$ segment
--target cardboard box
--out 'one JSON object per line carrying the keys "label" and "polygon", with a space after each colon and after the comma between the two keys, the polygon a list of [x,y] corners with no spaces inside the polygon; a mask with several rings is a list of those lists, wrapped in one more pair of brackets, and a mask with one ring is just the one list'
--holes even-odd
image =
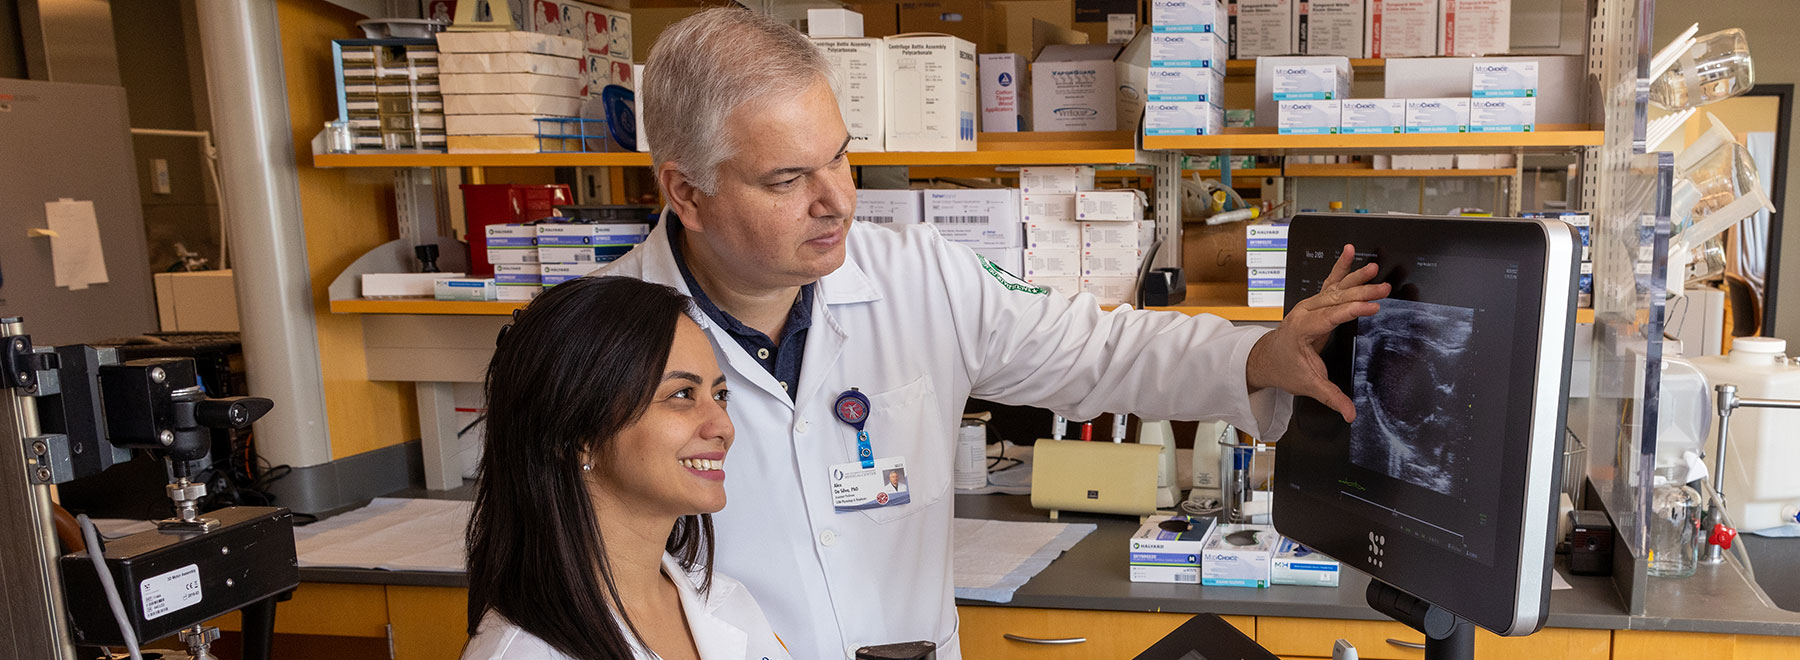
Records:
{"label": "cardboard box", "polygon": [[1135,249],[1084,249],[1081,254],[1081,275],[1086,278],[1127,277],[1136,278],[1141,265],[1142,251]]}
{"label": "cardboard box", "polygon": [[1277,100],[1278,122],[1278,134],[1312,135],[1335,134],[1339,132],[1342,110],[1342,102],[1335,100]]}
{"label": "cardboard box", "polygon": [[442,74],[439,78],[441,88],[445,96],[459,94],[532,94],[567,97],[582,97],[583,79],[537,74],[513,73],[470,73],[466,74]]}
{"label": "cardboard box", "polygon": [[1143,220],[1143,211],[1148,199],[1142,191],[1127,189],[1101,191],[1085,191],[1076,194],[1076,219],[1085,222],[1111,221],[1116,222],[1137,222]]}
{"label": "cardboard box", "polygon": [[1079,131],[1114,131],[1117,126],[1117,69],[1113,61],[1121,49],[1116,44],[1072,46],[1067,45],[1047,46],[1032,64],[1032,127],[1038,132]]}
{"label": "cardboard box", "polygon": [[1132,276],[1109,277],[1083,277],[1080,281],[1080,292],[1094,296],[1101,305],[1135,304],[1137,279],[1134,273]]}
{"label": "cardboard box", "polygon": [[529,73],[574,78],[581,74],[582,61],[578,59],[531,53],[516,53],[445,53],[440,56],[440,73]]}
{"label": "cardboard box", "polygon": [[983,190],[925,190],[925,221],[934,225],[946,239],[972,247],[991,248],[1022,247],[1022,224],[1019,220],[1017,192],[1009,189],[987,189]]}
{"label": "cardboard box", "polygon": [[538,251],[540,264],[584,264],[607,263],[626,253],[648,237],[649,224],[633,223],[583,224],[573,223],[547,223],[538,225]]}
{"label": "cardboard box", "polygon": [[883,57],[886,149],[890,151],[972,151],[976,149],[976,130],[979,99],[977,80],[978,67],[973,43],[963,39],[945,36],[898,36],[885,38],[886,50]]}
{"label": "cardboard box", "polygon": [[807,8],[807,36],[817,39],[860,38],[865,37],[862,13],[842,8]]}
{"label": "cardboard box", "polygon": [[1584,124],[1587,120],[1588,89],[1591,85],[1588,81],[1583,58],[1571,56],[1525,56],[1493,58],[1408,58],[1386,60],[1383,96],[1390,98],[1416,98],[1473,96],[1473,66],[1478,63],[1535,63],[1538,68],[1537,118],[1539,124]]}
{"label": "cardboard box", "polygon": [[1483,58],[1474,60],[1472,65],[1471,94],[1474,98],[1538,97],[1539,64],[1535,61],[1493,60]]}
{"label": "cardboard box", "polygon": [[1218,70],[1209,68],[1153,68],[1148,70],[1147,99],[1153,102],[1179,102],[1204,103],[1223,106],[1225,78]]}
{"label": "cardboard box", "polygon": [[1270,584],[1334,587],[1338,586],[1341,567],[1339,562],[1284,537],[1277,546],[1271,564]]}
{"label": "cardboard box", "polygon": [[1151,0],[1151,24],[1153,32],[1187,33],[1215,32],[1223,33],[1228,22],[1224,0]]}
{"label": "cardboard box", "polygon": [[814,39],[813,44],[831,65],[831,75],[837,78],[838,113],[844,117],[844,128],[850,132],[850,151],[859,152],[882,151],[887,138],[881,122],[885,109],[882,98],[883,92],[881,54],[884,49],[880,39]]}
{"label": "cardboard box", "polygon": [[486,250],[487,259],[490,264],[539,264],[536,242],[536,225],[518,224],[494,224],[485,226]]}
{"label": "cardboard box", "polygon": [[1270,56],[1281,56],[1296,52],[1293,40],[1294,0],[1232,0],[1230,11],[1230,58],[1235,59],[1249,59]]}
{"label": "cardboard box", "polygon": [[1405,122],[1405,99],[1348,99],[1341,101],[1340,134],[1396,134],[1404,132]]}
{"label": "cardboard box", "polygon": [[537,115],[446,115],[445,120],[445,134],[458,136],[469,135],[483,136],[488,135],[500,136],[507,135],[534,136],[541,134],[538,119],[550,117]]}
{"label": "cardboard box", "polygon": [[[153,280],[160,329],[165,332],[237,332],[241,330],[235,292],[234,271],[226,270],[154,273]],[[421,287],[425,293],[412,295],[432,295],[431,284],[427,282]],[[365,274],[363,278],[365,292],[370,274]]]}
{"label": "cardboard box", "polygon": [[[1129,565],[1130,581],[1198,584],[1200,579],[1201,554],[1217,523],[1213,518],[1191,518],[1184,516],[1153,517],[1142,524],[1130,541]],[[1167,521],[1179,521],[1187,524],[1187,530],[1178,532],[1163,529],[1161,525]]]}
{"label": "cardboard box", "polygon": [[1449,56],[1504,54],[1510,50],[1511,0],[1438,0],[1439,45],[1437,54]]}
{"label": "cardboard box", "polygon": [[1113,222],[1085,222],[1081,224],[1081,249],[1102,251],[1119,250],[1141,251],[1149,246],[1143,239],[1141,228],[1142,223],[1137,224]]}
{"label": "cardboard box", "polygon": [[1367,4],[1365,26],[1369,57],[1377,58],[1428,57],[1438,55],[1439,0],[1370,0]]}
{"label": "cardboard box", "polygon": [[[1258,126],[1273,126],[1277,124],[1277,81],[1279,77],[1286,88],[1282,94],[1313,94],[1323,96],[1328,90],[1337,99],[1349,97],[1352,67],[1348,58],[1339,56],[1310,56],[1306,57],[1264,57],[1256,60],[1254,117]],[[1287,74],[1278,76],[1277,70],[1292,71]],[[1325,71],[1330,71],[1330,77],[1325,77]]]}
{"label": "cardboard box", "polygon": [[1272,267],[1268,268],[1256,267],[1247,268],[1247,286],[1249,291],[1285,291],[1285,283],[1286,267]]}
{"label": "cardboard box", "polygon": [[[464,273],[366,273],[360,276],[360,296],[367,298],[433,296],[435,280],[466,277]],[[160,273],[156,276],[160,278],[165,274]]]}
{"label": "cardboard box", "polygon": [[1271,75],[1270,92],[1274,100],[1327,100],[1348,98],[1352,76],[1352,72],[1348,61],[1340,56],[1324,59],[1278,64],[1269,68]]}
{"label": "cardboard box", "polygon": [[1082,252],[1078,249],[1057,248],[1037,249],[1028,248],[1024,252],[1024,261],[1023,276],[1029,280],[1036,277],[1062,277],[1075,278],[1081,275]]}
{"label": "cardboard box", "polygon": [[1026,250],[1066,250],[1077,253],[1082,248],[1082,223],[1072,221],[1050,220],[1050,221],[1026,222]]}
{"label": "cardboard box", "polygon": [[1280,538],[1272,526],[1247,524],[1220,524],[1203,546],[1201,553],[1201,584],[1205,586],[1237,586],[1262,588],[1268,586],[1275,548]]}
{"label": "cardboard box", "polygon": [[1334,55],[1355,58],[1366,57],[1366,0],[1294,0],[1293,37],[1294,51],[1302,55]]}
{"label": "cardboard box", "polygon": [[541,283],[544,288],[549,288],[570,280],[589,275],[599,269],[602,264],[592,263],[582,264],[543,264],[540,269],[541,273]]}
{"label": "cardboard box", "polygon": [[1285,249],[1273,250],[1245,251],[1245,257],[1243,265],[1247,269],[1286,268],[1286,258],[1287,254]]}
{"label": "cardboard box", "polygon": [[524,31],[502,32],[441,32],[434,35],[440,55],[462,53],[527,53],[548,55],[565,58],[581,58],[585,53],[586,47],[583,39]]}
{"label": "cardboard box", "polygon": [[495,115],[500,114],[558,116],[568,117],[578,115],[583,100],[573,97],[527,94],[452,94],[444,96],[444,114],[449,115]]}
{"label": "cardboard box", "polygon": [[1242,230],[1236,224],[1209,226],[1201,222],[1185,222],[1182,229],[1182,265],[1185,277],[1191,282],[1222,283],[1237,283],[1241,286],[1246,277],[1245,252]]}
{"label": "cardboard box", "polygon": [[1075,194],[1059,193],[1021,193],[1021,215],[1024,222],[1031,224],[1074,222],[1076,210]]}
{"label": "cardboard box", "polygon": [[940,0],[936,1],[902,2],[898,4],[898,34],[930,33],[953,36],[970,43],[971,47],[983,52],[994,52],[998,50],[988,29],[989,8],[984,0]]}
{"label": "cardboard box", "polygon": [[979,66],[982,120],[981,125],[983,132],[1021,132],[1029,130],[1027,120],[1030,115],[1028,108],[1027,75],[1028,64],[1025,58],[1013,53],[979,54]]}
{"label": "cardboard box", "polygon": [[[1020,168],[1020,191],[1025,194],[1075,194],[1080,191],[1093,189],[1095,182],[1094,168],[1090,166],[1027,166]],[[1072,210],[1070,215],[1067,219],[1073,219]]]}
{"label": "cardboard box", "polygon": [[916,190],[885,190],[868,189],[857,191],[857,204],[853,219],[892,227],[898,229],[903,225],[923,223],[923,192]]}
{"label": "cardboard box", "polygon": [[1149,37],[1150,43],[1150,65],[1154,68],[1190,68],[1213,69],[1223,73],[1228,50],[1222,35],[1215,33],[1151,33]]}
{"label": "cardboard box", "polygon": [[1144,134],[1148,136],[1189,135],[1219,135],[1224,129],[1224,111],[1221,107],[1211,103],[1177,102],[1147,102],[1145,106]]}
{"label": "cardboard box", "polygon": [[1527,97],[1473,98],[1470,103],[1469,133],[1520,132],[1531,132],[1535,130],[1536,118],[1536,99]]}
{"label": "cardboard box", "polygon": [[438,300],[481,301],[491,301],[496,299],[497,291],[494,279],[450,278],[433,280],[434,298]]}
{"label": "cardboard box", "polygon": [[497,300],[508,301],[527,301],[533,299],[542,289],[542,279],[541,266],[537,264],[495,264],[494,268]]}
{"label": "cardboard box", "polygon": [[1244,231],[1245,265],[1251,269],[1272,268],[1285,268],[1289,225],[1284,223],[1259,223],[1246,225]]}
{"label": "cardboard box", "polygon": [[1467,133],[1470,114],[1470,98],[1414,98],[1406,100],[1406,133]]}
{"label": "cardboard box", "polygon": [[1137,15],[1133,13],[1126,13],[1122,14],[1107,14],[1107,38],[1106,43],[1113,44],[1123,44],[1131,40],[1137,32]]}
{"label": "cardboard box", "polygon": [[1247,302],[1248,307],[1278,308],[1284,306],[1284,291],[1248,291]]}

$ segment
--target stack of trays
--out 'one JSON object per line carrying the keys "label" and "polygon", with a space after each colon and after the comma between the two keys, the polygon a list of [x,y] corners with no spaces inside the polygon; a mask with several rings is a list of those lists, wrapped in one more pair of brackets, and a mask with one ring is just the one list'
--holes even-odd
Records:
{"label": "stack of trays", "polygon": [[577,116],[582,106],[586,74],[583,69],[584,43],[577,39],[526,32],[448,32],[438,34],[444,107],[449,150],[454,153],[481,153],[557,151],[579,151],[579,145],[540,144],[537,119]]}

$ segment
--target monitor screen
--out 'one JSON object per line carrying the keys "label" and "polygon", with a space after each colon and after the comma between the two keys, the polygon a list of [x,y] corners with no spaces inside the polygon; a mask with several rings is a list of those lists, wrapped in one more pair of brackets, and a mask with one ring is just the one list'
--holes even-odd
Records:
{"label": "monitor screen", "polygon": [[1547,592],[1572,327],[1578,239],[1572,227],[1557,221],[1303,214],[1290,227],[1285,300],[1289,306],[1320,291],[1345,243],[1356,245],[1356,265],[1378,264],[1377,280],[1393,287],[1378,313],[1340,325],[1321,351],[1328,374],[1353,400],[1357,414],[1353,424],[1310,398],[1297,400],[1290,428],[1277,444],[1274,521],[1281,533],[1500,634],[1527,634],[1541,628]]}

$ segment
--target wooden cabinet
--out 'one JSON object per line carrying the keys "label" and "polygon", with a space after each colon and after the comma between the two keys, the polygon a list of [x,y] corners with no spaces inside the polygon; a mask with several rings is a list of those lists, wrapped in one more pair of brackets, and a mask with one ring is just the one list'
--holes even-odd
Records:
{"label": "wooden cabinet", "polygon": [[[1337,639],[1346,639],[1357,648],[1360,658],[1368,660],[1419,660],[1424,658],[1424,651],[1388,641],[1423,644],[1423,635],[1398,622],[1270,617],[1258,617],[1258,642],[1272,653],[1289,658],[1329,658],[1332,645]],[[1534,660],[1542,658],[1556,658],[1566,660],[1606,660],[1610,657],[1611,631],[1601,630],[1547,628],[1531,636],[1504,638],[1482,630],[1477,631],[1476,660]]]}
{"label": "wooden cabinet", "polygon": [[1653,658],[1703,658],[1707,660],[1785,660],[1800,657],[1800,638],[1771,636],[1622,630],[1614,633],[1612,658],[1616,660],[1631,660]]}
{"label": "wooden cabinet", "polygon": [[[970,660],[1008,659],[1037,660],[1112,658],[1132,658],[1191,618],[1192,614],[1018,608],[972,606],[958,608],[960,620],[959,634],[963,655]],[[1256,634],[1256,618],[1244,616],[1223,616],[1225,620],[1253,639]],[[1005,639],[1006,634],[1044,640],[1084,639],[1079,643],[1039,644]]]}

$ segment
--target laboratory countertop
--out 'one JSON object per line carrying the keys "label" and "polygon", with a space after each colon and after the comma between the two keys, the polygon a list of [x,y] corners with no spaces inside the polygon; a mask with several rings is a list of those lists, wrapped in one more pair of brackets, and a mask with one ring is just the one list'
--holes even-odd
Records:
{"label": "laboratory countertop", "polygon": [[[1366,575],[1346,570],[1338,588],[1278,586],[1263,589],[1129,582],[1124,556],[1126,544],[1139,525],[1134,517],[1064,513],[1059,522],[1094,523],[1097,529],[1020,588],[1008,604],[959,599],[958,605],[1158,612],[1178,612],[1314,618],[1385,620],[1365,604]],[[1704,567],[1690,579],[1653,579],[1646,615],[1628,616],[1610,579],[1564,574],[1573,588],[1551,591],[1549,626],[1569,628],[1660,630],[1731,634],[1800,635],[1800,614],[1766,605],[1731,566]],[[1783,606],[1800,608],[1800,539],[1744,538],[1770,598]],[[465,574],[357,569],[301,568],[301,581],[426,586],[467,587]],[[1047,514],[1030,506],[1028,495],[957,495],[954,514],[960,518],[1043,522]],[[470,500],[472,489],[466,486],[449,491],[406,490],[392,496]]]}

